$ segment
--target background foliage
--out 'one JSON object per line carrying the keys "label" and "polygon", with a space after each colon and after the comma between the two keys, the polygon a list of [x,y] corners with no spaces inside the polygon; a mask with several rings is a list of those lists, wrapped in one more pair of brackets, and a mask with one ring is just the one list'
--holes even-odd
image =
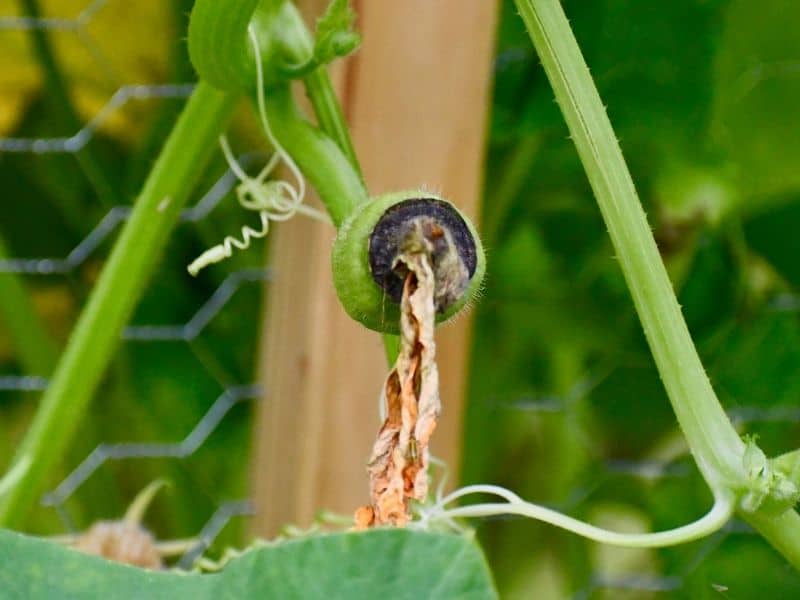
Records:
{"label": "background foliage", "polygon": [[[486,292],[477,309],[462,470],[464,481],[504,484],[528,498],[618,528],[666,528],[689,521],[705,511],[711,499],[684,448],[591,192],[549,87],[511,1],[504,1],[498,37],[483,229],[490,255]],[[788,24],[800,18],[800,7],[790,0],[676,0],[665,4],[624,0],[564,1],[565,7],[620,140],[692,332],[721,400],[746,432],[757,433],[766,452],[775,454],[795,447],[799,432],[800,257],[800,120],[800,46]],[[800,578],[763,542],[737,523],[710,539],[666,551],[611,550],[521,519],[482,521],[477,528],[503,597],[633,597],[793,597],[800,592]],[[64,256],[87,235],[112,204],[131,202],[180,107],[179,100],[133,105],[100,129],[82,153],[62,155],[0,154],[0,236],[9,256]],[[252,380],[260,297],[255,285],[242,287],[194,342],[125,343],[54,485],[100,441],[181,440],[224,387]],[[190,0],[109,4],[89,26],[111,68],[104,70],[63,31],[51,36],[70,88],[69,107],[53,89],[24,32],[0,30],[0,45],[10,67],[0,74],[0,133],[7,137],[71,135],[70,109],[80,122],[92,116],[119,84],[193,80],[183,41]],[[166,476],[175,485],[157,499],[147,524],[163,539],[193,535],[222,501],[246,495],[249,407],[237,406],[194,457],[186,461],[144,460],[109,465],[96,473],[67,503],[78,529],[98,518],[119,516],[135,493],[151,480]],[[208,270],[196,281],[185,275],[155,278],[133,323],[185,323],[229,272],[261,262],[258,250],[236,254],[225,269]],[[69,275],[24,279],[48,338],[61,347],[101,265],[102,249]],[[212,218],[177,230],[161,271],[176,274],[203,248],[233,228],[239,216],[230,197]],[[35,393],[0,392],[0,465],[8,461],[35,407]],[[47,374],[28,366],[49,360],[26,357],[9,326],[18,314],[12,306],[0,315],[0,374]],[[39,508],[33,521],[38,533],[63,531],[53,509]],[[71,0],[42,3],[45,14],[75,15],[85,3]],[[243,543],[241,521],[228,527],[218,545]],[[207,189],[225,170],[218,156],[200,189]],[[19,3],[1,0],[0,14],[18,14]],[[239,124],[239,145],[247,148],[247,130]]]}

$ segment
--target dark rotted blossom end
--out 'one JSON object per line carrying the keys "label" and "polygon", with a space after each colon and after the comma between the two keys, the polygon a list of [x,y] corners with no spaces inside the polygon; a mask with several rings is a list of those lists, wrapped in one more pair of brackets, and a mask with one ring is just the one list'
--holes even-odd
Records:
{"label": "dark rotted blossom end", "polygon": [[349,315],[371,329],[387,333],[396,333],[399,325],[399,309],[404,281],[408,273],[402,258],[414,253],[427,253],[435,281],[434,298],[438,322],[445,321],[460,311],[479,290],[486,267],[481,243],[473,226],[451,202],[427,193],[412,191],[389,194],[375,198],[355,211],[341,226],[333,250],[334,281],[339,298]]}
{"label": "dark rotted blossom end", "polygon": [[408,252],[428,252],[437,283],[436,288],[437,311],[443,313],[465,293],[477,267],[477,258],[475,238],[463,218],[450,203],[434,198],[412,198],[393,205],[383,214],[375,226],[369,239],[369,260],[372,277],[394,303],[400,303],[404,278],[406,274],[401,258],[402,254]]}

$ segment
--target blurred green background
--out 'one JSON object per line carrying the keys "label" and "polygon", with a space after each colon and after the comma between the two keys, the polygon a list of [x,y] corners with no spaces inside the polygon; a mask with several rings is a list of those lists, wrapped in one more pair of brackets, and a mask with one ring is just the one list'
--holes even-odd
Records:
{"label": "blurred green background", "polygon": [[[504,1],[498,36],[483,218],[484,242],[490,252],[486,291],[476,310],[464,448],[463,480],[506,485],[527,498],[618,529],[667,528],[686,523],[707,511],[711,498],[683,445],[586,178],[533,48],[510,1]],[[744,433],[757,433],[764,451],[773,455],[796,447],[800,431],[800,125],[800,4],[789,0],[676,0],[656,3],[633,0],[571,0],[563,3],[615,128],[695,340],[719,397]],[[664,551],[609,549],[522,519],[491,519],[475,523],[503,598],[800,598],[800,575],[739,522],[707,539]],[[184,39],[190,0],[123,2],[110,0],[88,18],[84,33],[61,29],[47,32],[54,66],[36,33],[6,19],[0,29],[0,138],[70,136],[99,111],[121,84],[192,82]],[[131,203],[180,108],[181,99],[132,101],[109,117],[79,152],[58,154],[0,152],[0,255],[27,258],[68,256],[116,203]],[[262,299],[258,283],[244,283],[193,341],[125,342],[59,472],[52,475],[53,487],[100,442],[181,440],[226,387],[252,382]],[[120,515],[138,490],[154,479],[165,476],[174,485],[157,499],[146,523],[162,539],[193,536],[224,501],[246,496],[251,404],[236,405],[197,453],[187,460],[141,459],[104,465],[64,505],[76,527]],[[0,376],[47,375],[90,289],[114,236],[68,274],[0,276]],[[184,264],[237,225],[239,215],[229,197],[206,219],[179,227],[132,324],[185,324],[222,283],[226,273],[262,265],[260,250],[235,254],[226,269],[210,270],[195,280],[184,274]],[[0,466],[7,464],[35,408],[39,393],[0,390]],[[53,0],[38,7],[47,17],[72,18],[87,6],[87,0]],[[54,509],[39,507],[32,522],[40,534],[65,530]],[[0,0],[0,16],[33,15],[37,2]],[[243,544],[245,524],[235,519],[224,531],[217,546]],[[219,154],[198,189],[198,198],[226,172]],[[244,117],[238,127],[237,147],[254,147]],[[20,298],[14,281],[26,286]]]}

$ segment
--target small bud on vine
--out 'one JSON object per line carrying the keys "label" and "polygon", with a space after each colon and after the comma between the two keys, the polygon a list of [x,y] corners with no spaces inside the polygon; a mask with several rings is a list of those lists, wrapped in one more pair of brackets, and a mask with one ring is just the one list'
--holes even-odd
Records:
{"label": "small bud on vine", "polygon": [[757,444],[756,436],[747,436],[744,441],[746,445],[743,457],[743,463],[746,479],[746,491],[740,501],[740,505],[743,510],[750,513],[760,510],[774,515],[778,515],[792,508],[800,499],[800,490],[792,480],[779,470],[773,469],[765,454]]}

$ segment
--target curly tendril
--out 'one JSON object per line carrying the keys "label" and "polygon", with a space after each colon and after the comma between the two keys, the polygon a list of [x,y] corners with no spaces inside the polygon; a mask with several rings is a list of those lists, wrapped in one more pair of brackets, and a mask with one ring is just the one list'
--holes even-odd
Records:
{"label": "curly tendril", "polygon": [[[260,219],[260,229],[254,229],[245,225],[241,230],[241,239],[228,235],[222,243],[207,250],[188,266],[188,272],[195,277],[202,268],[230,257],[234,248],[244,250],[248,248],[252,239],[260,239],[268,234],[270,221],[286,221],[299,212],[316,219],[330,222],[325,214],[302,205],[305,194],[305,181],[297,165],[276,139],[270,127],[265,107],[263,66],[258,49],[258,42],[254,29],[250,26],[249,34],[256,58],[257,103],[259,115],[263,129],[275,152],[255,179],[250,177],[237,162],[224,135],[220,137],[220,144],[226,160],[231,170],[240,181],[236,192],[239,203],[244,209],[258,211]],[[282,160],[296,180],[297,188],[286,181],[266,181],[268,177]]]}

